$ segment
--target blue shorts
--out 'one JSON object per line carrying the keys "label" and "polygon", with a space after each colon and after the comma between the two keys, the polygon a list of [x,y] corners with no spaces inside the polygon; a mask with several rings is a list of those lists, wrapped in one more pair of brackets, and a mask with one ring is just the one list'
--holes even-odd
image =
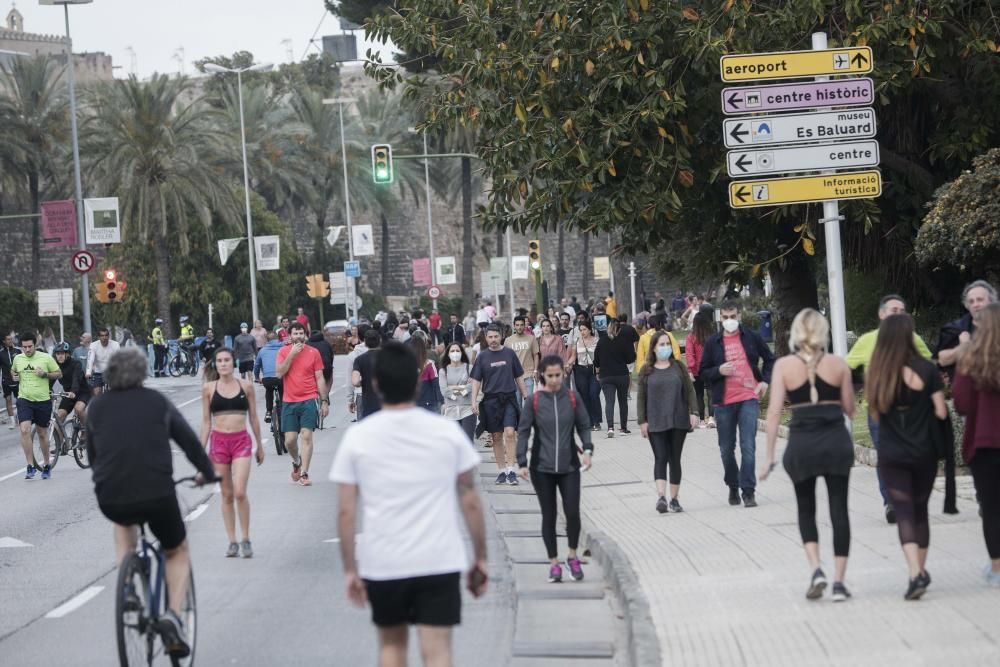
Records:
{"label": "blue shorts", "polygon": [[519,416],[516,394],[510,394],[509,398],[504,395],[500,395],[485,397],[481,404],[481,419],[486,432],[491,433],[501,433],[506,427],[517,429]]}
{"label": "blue shorts", "polygon": [[304,429],[315,430],[318,424],[318,415],[317,406],[315,398],[300,402],[282,403],[281,422],[281,428],[283,433],[298,432]]}
{"label": "blue shorts", "polygon": [[103,388],[104,384],[103,373],[98,373],[94,372],[89,380],[89,384],[92,389],[96,388],[99,389]]}
{"label": "blue shorts", "polygon": [[52,403],[50,400],[42,401],[31,401],[18,397],[16,405],[17,419],[19,423],[30,422],[42,428],[47,428],[51,420],[52,410]]}

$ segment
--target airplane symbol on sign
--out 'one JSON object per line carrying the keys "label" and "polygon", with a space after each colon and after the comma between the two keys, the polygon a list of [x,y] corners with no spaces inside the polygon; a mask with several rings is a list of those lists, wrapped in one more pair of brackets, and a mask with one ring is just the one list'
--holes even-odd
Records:
{"label": "airplane symbol on sign", "polygon": [[839,53],[834,56],[834,69],[847,69],[849,66],[849,60],[846,54]]}

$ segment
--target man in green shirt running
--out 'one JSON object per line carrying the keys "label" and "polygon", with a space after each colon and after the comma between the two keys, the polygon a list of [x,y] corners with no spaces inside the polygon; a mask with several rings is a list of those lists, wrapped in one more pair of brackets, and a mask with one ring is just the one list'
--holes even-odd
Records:
{"label": "man in green shirt running", "polygon": [[[865,369],[869,366],[876,343],[879,329],[875,329],[864,334],[858,339],[847,355],[846,361],[851,370]],[[883,297],[880,301],[878,316],[880,321],[891,315],[906,314],[906,305],[904,300],[900,295],[890,294]],[[888,493],[883,481],[880,471],[877,467],[877,475],[881,494],[883,499],[886,521],[891,524],[895,523],[895,513],[889,501]],[[914,344],[919,354],[927,359],[931,359],[931,352],[923,340],[918,335],[914,334]],[[879,429],[878,425],[869,414],[868,419],[868,426],[873,445],[877,446]]]}
{"label": "man in green shirt running", "polygon": [[52,405],[49,380],[59,379],[62,374],[56,362],[49,354],[36,349],[36,335],[28,331],[20,337],[22,354],[13,357],[12,372],[15,381],[19,382],[17,404],[16,408],[20,431],[22,448],[27,461],[27,471],[24,479],[33,479],[36,473],[32,451],[32,425],[36,425],[40,448],[44,459],[41,473],[42,479],[48,479],[51,473],[49,463],[48,427],[51,419]]}

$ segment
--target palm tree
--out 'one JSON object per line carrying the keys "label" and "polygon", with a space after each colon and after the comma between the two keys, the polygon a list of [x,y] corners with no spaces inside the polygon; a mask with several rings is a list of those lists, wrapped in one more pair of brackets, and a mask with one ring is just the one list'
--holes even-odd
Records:
{"label": "palm tree", "polygon": [[[2,78],[0,101],[0,114],[2,118],[3,144],[12,137],[5,159],[19,176],[8,179],[15,185],[15,195],[26,200],[32,213],[39,213],[43,189],[54,180],[54,175],[59,171],[57,156],[68,137],[68,110],[62,93],[61,80],[63,69],[53,59],[44,56],[35,58],[17,58],[11,64],[9,70],[0,70]],[[39,288],[41,235],[39,218],[33,218],[32,230],[31,284],[33,289]]]}
{"label": "palm tree", "polygon": [[189,251],[190,220],[195,216],[207,231],[215,217],[224,224],[234,224],[239,218],[239,210],[231,182],[221,174],[228,140],[215,129],[216,112],[200,101],[185,103],[182,99],[191,87],[188,79],[156,75],[147,82],[140,82],[135,76],[100,87],[89,99],[92,113],[84,122],[81,133],[90,171],[101,191],[109,196],[118,196],[125,234],[133,234],[143,241],[151,241],[156,275],[156,301],[158,314],[167,321],[168,336],[173,334],[170,313],[171,278],[168,240],[175,239],[182,253]]}

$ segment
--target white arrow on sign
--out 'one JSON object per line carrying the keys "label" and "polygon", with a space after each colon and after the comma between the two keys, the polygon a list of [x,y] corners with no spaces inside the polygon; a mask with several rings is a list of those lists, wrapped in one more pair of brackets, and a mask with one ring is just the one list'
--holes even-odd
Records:
{"label": "white arrow on sign", "polygon": [[769,149],[729,151],[727,163],[729,176],[734,178],[764,174],[785,173],[877,166],[880,160],[878,142],[874,140],[859,141],[797,147],[776,147]]}
{"label": "white arrow on sign", "polygon": [[873,108],[863,108],[854,110],[735,118],[724,121],[723,134],[726,148],[756,147],[779,144],[812,143],[825,140],[863,139],[874,137],[876,133],[876,118]]}

